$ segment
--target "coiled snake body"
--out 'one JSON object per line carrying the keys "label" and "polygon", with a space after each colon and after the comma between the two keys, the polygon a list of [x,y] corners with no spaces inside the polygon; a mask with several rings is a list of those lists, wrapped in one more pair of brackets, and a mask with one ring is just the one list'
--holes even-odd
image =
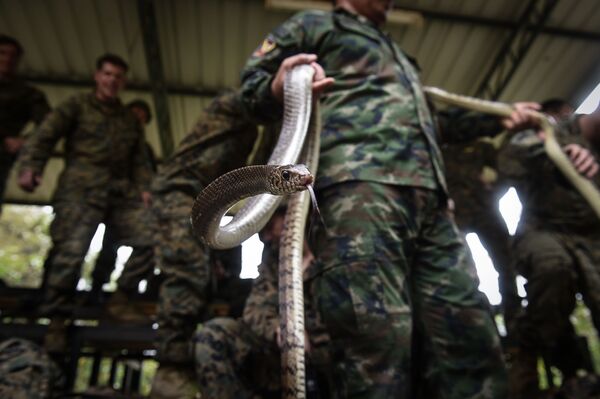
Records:
{"label": "coiled snake body", "polygon": [[[316,173],[318,162],[320,119],[317,104],[312,102],[311,89],[313,70],[311,66],[303,65],[293,69],[286,77],[284,100],[284,122],[278,143],[267,165],[253,166],[237,169],[217,179],[198,195],[192,209],[191,221],[195,232],[207,244],[213,248],[224,249],[236,246],[263,228],[274,212],[281,198],[273,195],[294,194],[288,204],[283,235],[280,242],[279,286],[280,322],[282,349],[282,374],[283,396],[287,398],[305,398],[304,351],[304,318],[302,264],[302,255],[305,221],[309,206],[308,196],[305,190],[313,179],[308,170]],[[549,156],[586,199],[600,218],[600,195],[591,182],[579,175],[556,141],[552,122],[541,113],[534,113],[546,133],[545,147]],[[451,94],[436,88],[425,88],[424,91],[434,99],[453,105],[503,117],[510,116],[514,109],[506,104],[492,102]],[[234,203],[244,198],[260,194],[247,202],[228,225],[220,226],[221,218]],[[301,160],[307,165],[290,165],[298,161],[305,138],[307,138]]]}

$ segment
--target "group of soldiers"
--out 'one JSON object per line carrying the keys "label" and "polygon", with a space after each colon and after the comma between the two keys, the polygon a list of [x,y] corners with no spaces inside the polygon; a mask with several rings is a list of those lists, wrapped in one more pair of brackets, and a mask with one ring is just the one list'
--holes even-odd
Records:
{"label": "group of soldiers", "polygon": [[[389,0],[335,0],[332,12],[307,11],[297,14],[270,33],[245,64],[240,89],[219,95],[201,114],[196,124],[157,172],[142,130],[151,117],[149,107],[139,101],[123,106],[118,97],[126,82],[127,62],[111,53],[97,58],[94,92],[73,96],[51,111],[43,94],[16,77],[15,70],[24,50],[14,38],[0,35],[0,88],[1,186],[15,161],[20,188],[32,192],[41,182],[45,166],[57,142],[63,138],[65,166],[53,199],[52,245],[45,264],[44,294],[37,313],[52,319],[43,347],[52,357],[64,351],[65,328],[69,324],[82,262],[99,223],[106,223],[103,266],[97,268],[93,291],[96,295],[110,273],[119,244],[134,247],[110,303],[114,316],[139,315],[128,301],[142,279],[153,279],[155,266],[162,270],[158,304],[157,370],[150,395],[155,398],[227,398],[273,397],[280,395],[277,278],[278,241],[283,225],[283,209],[278,210],[260,236],[265,245],[259,278],[255,280],[241,319],[218,318],[207,321],[197,333],[198,318],[206,311],[214,254],[194,236],[188,219],[195,196],[215,178],[245,164],[264,162],[276,137],[283,110],[283,81],[295,65],[308,64],[314,68],[313,92],[321,103],[322,123],[320,163],[315,188],[325,224],[317,225],[307,247],[304,265],[308,376],[323,397],[382,398],[542,398],[537,375],[538,358],[560,370],[566,383],[577,378],[584,367],[579,342],[569,319],[579,292],[591,312],[595,327],[600,329],[600,300],[593,284],[600,278],[598,244],[600,224],[589,206],[543,153],[544,135],[537,131],[530,110],[540,110],[538,103],[515,103],[513,116],[503,119],[460,110],[436,110],[423,93],[416,64],[380,29],[393,2]],[[593,156],[600,143],[600,109],[589,116],[573,116],[566,103],[551,100],[541,109],[559,122],[559,141],[580,174],[598,181],[598,164]],[[480,291],[473,261],[465,244],[464,233],[477,232],[498,268],[511,364],[508,368],[488,301]],[[500,191],[514,184],[525,206],[516,238],[510,238],[496,206]],[[527,278],[527,306],[523,308],[515,283],[517,273]],[[497,135],[505,130],[514,133],[497,146],[479,138]],[[25,141],[18,134],[29,120],[39,125]],[[14,357],[33,352],[24,343],[10,342],[3,347],[24,346]]]}

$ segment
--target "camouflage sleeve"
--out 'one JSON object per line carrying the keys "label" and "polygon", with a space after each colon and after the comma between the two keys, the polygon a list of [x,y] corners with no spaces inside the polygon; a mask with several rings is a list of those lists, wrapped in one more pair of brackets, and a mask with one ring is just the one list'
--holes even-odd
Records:
{"label": "camouflage sleeve", "polygon": [[502,132],[503,128],[498,117],[458,108],[450,108],[450,109],[438,112],[437,115],[440,131],[440,135],[443,142],[457,143],[470,141],[480,137],[492,137]]}
{"label": "camouflage sleeve", "polygon": [[29,169],[41,174],[58,140],[66,135],[76,122],[79,111],[79,105],[76,97],[72,97],[48,114],[48,115],[37,129],[27,140],[19,155],[19,170]]}
{"label": "camouflage sleeve", "polygon": [[[502,171],[503,175],[510,180],[519,180],[525,178],[528,174],[537,175],[541,173],[559,173],[556,167],[548,157],[545,152],[543,140],[538,137],[537,133],[533,130],[527,130],[522,132],[515,134],[502,149],[498,156],[498,169]],[[556,138],[560,145],[564,146],[568,144],[578,144],[587,148],[591,147],[582,136],[578,134],[574,126],[576,119],[571,119],[559,124],[556,133]]]}
{"label": "camouflage sleeve", "polygon": [[140,189],[142,191],[149,191],[153,174],[153,170],[147,145],[145,139],[143,130],[139,127],[139,134],[136,146],[133,155],[133,179],[135,183]]}
{"label": "camouflage sleeve", "polygon": [[528,174],[533,172],[532,169],[543,159],[544,155],[543,141],[539,138],[533,130],[528,130],[516,134],[507,142],[499,152],[498,157],[498,169],[502,171],[503,177],[514,182],[524,179]]}
{"label": "camouflage sleeve", "polygon": [[297,14],[274,30],[254,52],[246,64],[241,75],[241,94],[244,111],[249,118],[257,123],[270,123],[282,118],[282,104],[275,99],[271,92],[271,83],[283,60],[295,54],[302,52],[302,45],[305,35],[302,20],[302,14]]}
{"label": "camouflage sleeve", "polygon": [[45,94],[41,91],[33,88],[31,99],[31,103],[30,118],[36,125],[40,125],[45,117],[50,111],[50,107],[47,100]]}
{"label": "camouflage sleeve", "polygon": [[275,334],[278,324],[278,294],[277,263],[277,259],[269,259],[259,266],[260,276],[254,281],[251,292],[246,302],[243,314],[243,321],[250,327],[253,332],[271,343],[275,338]]}

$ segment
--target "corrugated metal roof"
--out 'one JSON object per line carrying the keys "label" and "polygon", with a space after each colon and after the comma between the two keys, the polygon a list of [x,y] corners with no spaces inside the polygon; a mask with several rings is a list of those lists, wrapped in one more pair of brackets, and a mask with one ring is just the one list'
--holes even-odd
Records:
{"label": "corrugated metal roof", "polygon": [[[130,63],[130,81],[149,82],[136,0],[0,0],[0,32],[16,36],[27,50],[20,70],[24,75],[48,78],[86,80],[93,75],[95,57],[105,52],[114,52],[125,57]],[[293,13],[265,8],[263,0],[155,0],[157,24],[166,82],[171,85],[210,89],[234,87],[238,84],[240,70],[248,56],[269,32]],[[423,82],[463,94],[474,94],[510,32],[506,26],[517,21],[528,3],[518,0],[398,0],[397,6],[428,11],[437,16],[426,17],[423,27],[393,25],[386,27],[404,50],[418,60],[422,71]],[[542,100],[552,95],[574,100],[580,100],[588,85],[590,91],[600,78],[600,41],[540,34],[533,44],[501,97],[503,101]],[[600,8],[597,0],[560,0],[546,25],[557,28],[600,33]],[[169,102],[174,140],[176,144],[191,127],[208,99],[189,96],[169,95]],[[40,85],[54,106],[81,88]],[[154,148],[159,149],[158,133],[154,121],[148,129],[148,137]],[[149,92],[125,92],[124,101],[137,97],[151,101]],[[20,192],[10,189],[8,195],[9,199],[23,199]],[[456,22],[451,15],[473,18]],[[486,20],[502,22],[488,24]]]}

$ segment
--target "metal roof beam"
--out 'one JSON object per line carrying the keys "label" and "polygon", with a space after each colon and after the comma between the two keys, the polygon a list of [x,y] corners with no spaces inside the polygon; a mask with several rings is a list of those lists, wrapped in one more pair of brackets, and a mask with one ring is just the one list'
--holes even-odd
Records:
{"label": "metal roof beam", "polygon": [[[511,32],[498,53],[491,67],[482,81],[475,95],[494,100],[498,99],[508,84],[551,14],[558,3],[558,0],[530,0],[525,10],[519,19],[516,28]],[[526,27],[534,27],[534,29],[529,29]]]}
{"label": "metal roof beam", "polygon": [[[492,28],[510,29],[514,30],[518,27],[518,23],[511,20],[503,20],[467,15],[458,14],[422,9],[414,7],[408,7],[402,6],[401,9],[420,13],[427,19],[484,26]],[[542,34],[557,36],[573,39],[596,41],[600,41],[600,32],[594,32],[546,26],[539,31]],[[534,30],[536,26],[526,26],[525,28],[529,30]]]}
{"label": "metal roof beam", "polygon": [[157,122],[163,157],[166,158],[173,152],[174,146],[169,113],[167,95],[167,88],[163,69],[158,36],[156,15],[154,4],[154,0],[138,0],[137,5],[140,25],[142,34],[147,66],[149,74],[151,91],[153,96],[154,104],[157,116]]}

